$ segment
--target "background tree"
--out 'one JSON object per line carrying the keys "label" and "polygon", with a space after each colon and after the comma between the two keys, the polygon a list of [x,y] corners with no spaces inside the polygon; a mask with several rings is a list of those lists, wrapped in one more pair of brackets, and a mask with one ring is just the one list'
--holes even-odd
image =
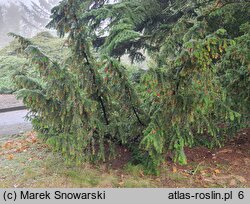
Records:
{"label": "background tree", "polygon": [[23,34],[26,36],[30,36],[38,32],[44,31],[45,29],[46,24],[50,21],[50,12],[54,5],[55,6],[59,1],[57,0],[39,0],[39,3],[33,2],[32,0],[31,5],[32,6],[27,6],[24,2],[20,2],[22,13],[21,20],[23,24],[22,25],[22,29],[24,32]]}
{"label": "background tree", "polygon": [[[3,7],[0,6],[0,36],[3,36],[4,31],[3,27],[4,29],[4,20],[3,11]],[[0,41],[0,45],[1,47],[1,43]]]}
{"label": "background tree", "polygon": [[[9,7],[7,9],[5,16],[5,24],[8,25],[9,25],[8,28],[9,32],[11,29],[13,32],[17,32],[17,34],[20,30],[20,20],[19,22],[20,16],[20,11],[18,6],[12,3],[11,3]],[[12,14],[15,13],[15,15]]]}
{"label": "background tree", "polygon": [[0,46],[3,46],[10,42],[10,38],[6,37],[8,32],[14,32],[22,35],[27,37],[31,37],[39,32],[47,30],[45,27],[48,22],[49,22],[50,18],[50,12],[51,8],[57,4],[59,0],[39,0],[38,2],[30,1],[9,1],[1,2],[1,8],[0,13],[2,24],[0,28]]}

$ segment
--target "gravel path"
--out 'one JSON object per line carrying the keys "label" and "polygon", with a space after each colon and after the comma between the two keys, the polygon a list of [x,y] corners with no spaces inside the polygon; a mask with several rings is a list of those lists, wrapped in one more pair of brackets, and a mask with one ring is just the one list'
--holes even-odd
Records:
{"label": "gravel path", "polygon": [[3,94],[0,94],[0,109],[14,107],[19,106],[23,106],[23,104],[21,100],[17,100],[15,96],[16,95],[5,94],[7,95]]}
{"label": "gravel path", "polygon": [[[23,110],[19,111],[15,111],[3,113],[0,113],[0,140],[2,136],[11,135],[17,134],[21,132],[30,131],[32,128],[32,124],[31,126],[30,122],[25,120],[25,117],[28,112],[27,110]],[[16,99],[14,95],[0,95],[0,109],[14,107],[18,106],[22,106],[23,104],[21,101]]]}
{"label": "gravel path", "polygon": [[0,113],[0,137],[5,135],[9,135],[18,134],[18,133],[32,130],[32,126],[29,121],[26,121],[24,117],[25,117],[28,112],[27,110],[22,110],[20,111],[16,111],[4,113]]}

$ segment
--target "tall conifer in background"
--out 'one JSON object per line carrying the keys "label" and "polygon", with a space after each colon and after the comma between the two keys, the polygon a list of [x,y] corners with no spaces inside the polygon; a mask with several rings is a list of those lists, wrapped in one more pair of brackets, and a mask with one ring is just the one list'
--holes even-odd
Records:
{"label": "tall conifer in background", "polygon": [[[4,31],[3,27],[4,29],[4,20],[3,11],[3,7],[0,6],[0,36],[3,36]],[[1,45],[1,40],[0,42],[0,47]]]}
{"label": "tall conifer in background", "polygon": [[60,1],[56,0],[39,0],[39,3],[31,2],[31,6],[29,6],[22,2],[20,2],[21,8],[20,8],[22,15],[21,17],[22,27],[23,34],[26,36],[30,36],[35,33],[40,32],[45,30],[45,28],[46,24],[50,21],[50,17],[51,9]]}

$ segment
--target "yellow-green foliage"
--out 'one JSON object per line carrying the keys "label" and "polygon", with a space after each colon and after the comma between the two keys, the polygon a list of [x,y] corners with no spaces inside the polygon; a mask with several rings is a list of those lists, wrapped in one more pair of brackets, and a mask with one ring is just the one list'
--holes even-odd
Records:
{"label": "yellow-green foliage", "polygon": [[[14,90],[12,80],[12,76],[16,71],[20,71],[22,69],[23,65],[28,63],[28,60],[27,60],[25,55],[20,53],[17,51],[20,46],[20,44],[16,41],[18,40],[13,40],[9,45],[4,48],[0,50],[0,94],[3,93],[12,93]],[[67,54],[67,49],[64,45],[64,39],[60,38],[60,39],[51,35],[49,32],[41,32],[35,36],[31,39],[30,39],[33,45],[39,46],[51,59],[54,59],[59,61],[64,58]]]}
{"label": "yellow-green foliage", "polygon": [[12,86],[13,88],[13,84],[11,78],[11,77],[15,71],[19,70],[22,66],[24,64],[27,62],[25,58],[21,57],[13,56],[0,56],[0,93],[10,93],[13,91]]}

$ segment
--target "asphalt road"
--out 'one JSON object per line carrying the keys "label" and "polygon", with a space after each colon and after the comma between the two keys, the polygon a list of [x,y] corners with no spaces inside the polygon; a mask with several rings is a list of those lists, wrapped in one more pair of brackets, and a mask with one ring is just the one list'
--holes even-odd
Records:
{"label": "asphalt road", "polygon": [[17,134],[23,132],[32,130],[32,126],[29,121],[26,121],[24,117],[25,117],[28,112],[27,110],[23,110],[19,111],[15,111],[3,113],[0,113],[0,136],[11,135]]}

